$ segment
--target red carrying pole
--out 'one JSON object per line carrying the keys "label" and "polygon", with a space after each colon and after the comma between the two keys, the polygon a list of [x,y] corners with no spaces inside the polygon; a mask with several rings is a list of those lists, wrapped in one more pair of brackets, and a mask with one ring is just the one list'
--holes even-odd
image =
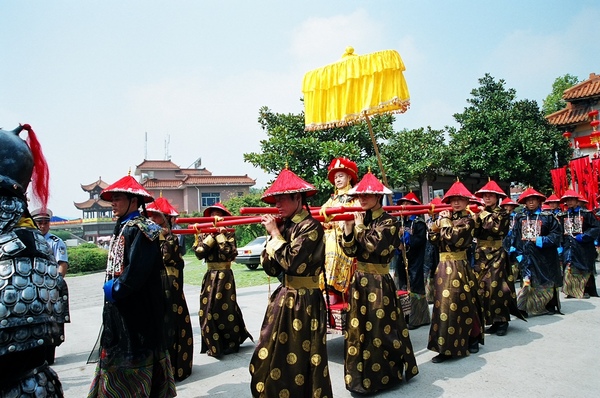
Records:
{"label": "red carrying pole", "polygon": [[[252,224],[256,224],[262,222],[262,216],[256,216],[252,217],[246,217],[235,219],[231,219],[215,222],[217,223],[207,223],[191,224],[188,229],[173,230],[174,233],[181,234],[209,233],[218,232],[218,227],[226,227]],[[345,210],[343,213],[331,214],[327,221],[348,221],[354,218],[353,212],[357,212],[364,211],[359,207],[341,207],[339,208],[329,208],[335,211]],[[406,206],[407,210],[391,212],[390,215],[396,217],[411,215],[416,215],[427,214],[431,212],[431,207],[427,208],[422,208],[428,206],[421,206],[421,209],[409,211],[410,206]],[[444,206],[434,207],[434,212],[439,212],[443,210],[451,210],[451,207]],[[325,217],[317,214],[313,214],[313,218],[320,222],[325,222]],[[474,213],[479,212],[479,205],[471,205],[467,207]],[[254,209],[270,209],[277,210],[276,208],[263,207],[265,208],[251,208]],[[276,214],[271,210],[267,210],[267,214]],[[404,208],[404,206],[389,206],[397,208]]]}
{"label": "red carrying pole", "polygon": [[206,223],[217,221],[227,220],[240,219],[247,218],[247,216],[234,216],[214,217],[210,217],[199,217],[177,218],[175,222],[178,224],[204,223]]}
{"label": "red carrying pole", "polygon": [[[219,228],[212,227],[210,228],[205,228],[197,230],[195,229],[174,229],[170,231],[174,234],[186,234],[207,233],[216,233],[221,232]],[[226,227],[225,232],[235,232],[235,228],[227,228]]]}

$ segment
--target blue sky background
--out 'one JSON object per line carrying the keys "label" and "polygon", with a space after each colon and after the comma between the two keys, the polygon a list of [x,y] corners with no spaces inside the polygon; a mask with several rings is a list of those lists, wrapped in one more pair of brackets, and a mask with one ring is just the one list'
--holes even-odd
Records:
{"label": "blue sky background", "polygon": [[600,74],[600,3],[594,0],[418,1],[151,1],[22,1],[0,1],[1,32],[0,37],[0,127],[11,130],[21,123],[29,123],[37,133],[51,167],[51,210],[63,217],[82,216],[72,203],[88,199],[80,184],[88,184],[100,177],[110,184],[147,159],[164,159],[167,151],[174,163],[187,168],[198,158],[215,175],[247,175],[257,180],[257,188],[264,187],[271,177],[243,161],[243,153],[260,151],[260,140],[267,138],[257,123],[259,107],[266,106],[279,113],[300,113],[302,77],[310,70],[338,61],[349,44],[360,55],[391,48],[400,52],[407,69],[405,74],[411,95],[411,110],[397,117],[396,129],[456,125],[452,115],[465,109],[467,99],[485,73],[506,81],[507,87],[516,89],[518,98],[536,100],[541,105],[556,78],[569,72],[584,81],[592,72]]}

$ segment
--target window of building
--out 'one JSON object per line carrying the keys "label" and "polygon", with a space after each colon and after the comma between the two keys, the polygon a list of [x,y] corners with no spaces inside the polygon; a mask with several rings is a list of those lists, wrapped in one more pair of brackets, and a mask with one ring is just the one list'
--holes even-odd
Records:
{"label": "window of building", "polygon": [[207,207],[215,204],[216,203],[220,202],[220,193],[202,193],[201,199],[202,203],[202,207]]}

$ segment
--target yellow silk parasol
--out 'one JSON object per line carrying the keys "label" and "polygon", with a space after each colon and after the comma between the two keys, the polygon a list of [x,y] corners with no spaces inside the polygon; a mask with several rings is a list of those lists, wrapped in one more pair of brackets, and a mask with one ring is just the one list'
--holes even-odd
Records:
{"label": "yellow silk parasol", "polygon": [[370,121],[370,116],[385,114],[406,112],[410,105],[409,91],[403,73],[405,66],[398,52],[393,50],[385,50],[360,56],[355,54],[353,47],[347,47],[341,61],[310,71],[304,75],[303,87],[305,110],[305,129],[311,131],[344,126],[364,120],[367,123],[382,174],[383,181],[387,186],[387,181]]}

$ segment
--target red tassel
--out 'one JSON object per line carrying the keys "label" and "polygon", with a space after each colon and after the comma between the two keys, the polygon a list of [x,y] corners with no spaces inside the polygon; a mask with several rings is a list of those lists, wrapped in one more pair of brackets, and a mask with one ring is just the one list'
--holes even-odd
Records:
{"label": "red tassel", "polygon": [[39,201],[42,208],[46,209],[49,198],[49,168],[41,147],[36,135],[29,124],[25,124],[21,126],[28,132],[27,143],[32,153],[34,163],[32,177],[32,188],[33,196]]}

